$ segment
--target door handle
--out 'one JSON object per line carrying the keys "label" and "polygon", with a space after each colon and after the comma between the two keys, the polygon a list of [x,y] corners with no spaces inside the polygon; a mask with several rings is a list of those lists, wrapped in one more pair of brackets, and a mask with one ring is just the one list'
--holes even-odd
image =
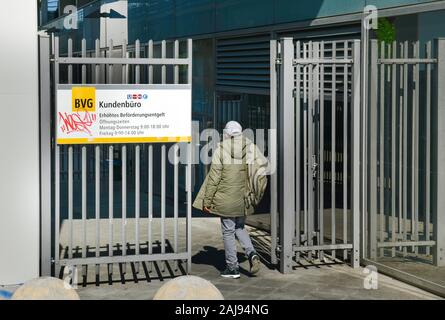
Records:
{"label": "door handle", "polygon": [[318,164],[316,160],[316,155],[312,155],[312,166],[311,166],[313,178],[316,178],[317,174],[317,170]]}

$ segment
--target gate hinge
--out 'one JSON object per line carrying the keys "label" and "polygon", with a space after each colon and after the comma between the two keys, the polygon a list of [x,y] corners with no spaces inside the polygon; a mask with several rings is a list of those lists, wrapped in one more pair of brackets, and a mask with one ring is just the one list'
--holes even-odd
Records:
{"label": "gate hinge", "polygon": [[276,248],[276,250],[275,250],[278,256],[281,252],[282,250],[282,249],[281,245],[277,245]]}
{"label": "gate hinge", "polygon": [[277,65],[281,65],[282,64],[282,60],[279,56],[278,58],[276,58],[275,62]]}

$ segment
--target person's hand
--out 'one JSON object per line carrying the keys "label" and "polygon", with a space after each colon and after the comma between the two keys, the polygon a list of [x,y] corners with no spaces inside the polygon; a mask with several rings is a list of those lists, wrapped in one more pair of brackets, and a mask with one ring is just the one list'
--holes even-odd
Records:
{"label": "person's hand", "polygon": [[210,208],[204,206],[203,208],[203,212],[207,213],[211,213],[210,210]]}

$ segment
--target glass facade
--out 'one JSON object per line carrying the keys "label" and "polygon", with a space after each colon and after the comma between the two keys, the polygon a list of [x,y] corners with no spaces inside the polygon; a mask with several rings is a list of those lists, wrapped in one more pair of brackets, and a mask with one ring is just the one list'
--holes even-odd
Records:
{"label": "glass facade", "polygon": [[[87,50],[94,50],[96,39],[99,39],[101,47],[107,46],[111,37],[114,41],[115,45],[121,45],[124,40],[128,40],[127,20],[128,4],[127,0],[53,0],[45,0],[40,3],[39,13],[40,21],[40,28],[46,30],[50,33],[54,33],[60,38],[61,52],[67,52],[66,40],[70,38],[73,40],[73,51],[80,51],[82,38],[86,40]],[[69,15],[71,11],[64,13],[64,9],[68,6],[74,6],[77,8],[75,21]]]}
{"label": "glass facade", "polygon": [[129,10],[129,39],[131,43],[137,39],[142,41],[166,39],[208,34],[220,32],[294,22],[357,12],[361,11],[368,4],[372,4],[382,8],[426,2],[432,2],[428,0],[379,0],[375,1],[365,0],[340,0],[332,1],[314,0],[308,1],[280,0],[163,0],[128,0]]}
{"label": "glass facade", "polygon": [[262,95],[239,93],[221,92],[217,92],[215,119],[215,128],[221,132],[227,122],[233,120],[238,121],[244,128],[261,129],[268,129],[270,125],[269,118],[270,106],[269,95]]}
{"label": "glass facade", "polygon": [[77,28],[67,28],[64,24],[64,18],[60,17],[47,23],[42,25],[45,29],[58,35],[60,39],[60,48],[61,52],[67,52],[67,39],[71,38],[73,41],[73,51],[80,51],[81,40],[85,38],[87,45],[87,49],[93,49],[94,47],[95,40],[101,38],[100,27],[100,18],[89,18],[89,16],[99,11],[102,4],[107,1],[93,1],[91,3],[79,8],[77,12]]}
{"label": "glass facade", "polygon": [[42,26],[64,15],[64,9],[68,6],[75,6],[79,8],[97,0],[40,0],[38,4],[39,16],[39,25]]}
{"label": "glass facade", "polygon": [[[213,52],[214,53],[214,39],[205,39],[203,40],[195,40],[193,46],[193,84],[200,84],[192,86],[192,117],[199,125],[199,133],[206,129],[214,127],[214,120],[213,116],[214,110],[214,84],[215,80]],[[209,168],[209,165],[201,165],[197,166],[194,166],[194,180],[195,192],[197,190],[204,180]],[[207,142],[203,141],[198,141],[202,145]]]}
{"label": "glass facade", "polygon": [[[368,4],[372,4],[382,8],[427,2],[433,2],[428,0],[401,0],[397,1],[381,0],[374,1],[364,0],[349,0],[327,1],[318,0],[306,1],[282,0],[199,0],[190,1],[186,0],[128,0],[128,41],[133,44],[138,38],[142,43],[151,40],[160,40],[195,36],[251,28],[295,22],[344,14],[359,12]],[[92,48],[95,39],[100,36],[99,19],[84,18],[103,5],[115,2],[117,0],[42,0],[39,7],[40,25],[46,28],[53,28],[62,36],[71,37],[75,39],[84,37],[87,41],[88,47]],[[79,27],[75,30],[66,30],[63,26],[63,10],[66,5],[76,5],[79,10]]]}

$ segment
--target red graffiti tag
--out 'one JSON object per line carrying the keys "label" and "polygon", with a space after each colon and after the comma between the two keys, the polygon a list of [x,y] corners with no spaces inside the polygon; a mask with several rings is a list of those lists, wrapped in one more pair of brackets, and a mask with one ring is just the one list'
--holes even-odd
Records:
{"label": "red graffiti tag", "polygon": [[90,129],[96,120],[96,114],[92,114],[86,111],[87,112],[81,112],[71,114],[59,112],[59,116],[60,128],[64,133],[69,134],[76,132],[85,133],[92,135]]}

